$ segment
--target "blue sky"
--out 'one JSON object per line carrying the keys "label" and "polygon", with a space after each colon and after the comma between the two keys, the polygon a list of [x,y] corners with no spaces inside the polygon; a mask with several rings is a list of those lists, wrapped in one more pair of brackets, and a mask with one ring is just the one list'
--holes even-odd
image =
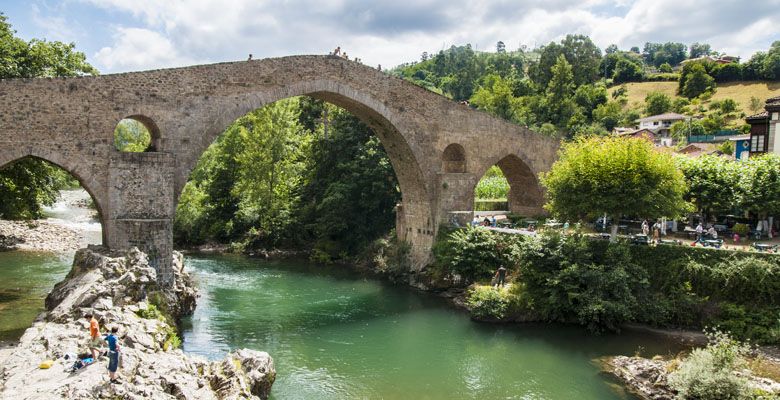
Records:
{"label": "blue sky", "polygon": [[511,50],[522,45],[534,47],[573,33],[588,34],[602,49],[613,42],[623,49],[653,41],[708,42],[716,50],[747,58],[756,51],[767,49],[780,36],[780,0],[747,1],[731,0],[467,0],[374,0],[60,0],[4,0],[0,10],[7,15],[18,35],[26,39],[41,38],[73,42],[102,73],[108,73],[244,59],[251,53],[257,58],[301,54],[323,54],[338,46],[367,64],[389,67],[417,59],[424,50],[431,53],[454,44],[470,43],[479,50],[490,49],[501,39]]}

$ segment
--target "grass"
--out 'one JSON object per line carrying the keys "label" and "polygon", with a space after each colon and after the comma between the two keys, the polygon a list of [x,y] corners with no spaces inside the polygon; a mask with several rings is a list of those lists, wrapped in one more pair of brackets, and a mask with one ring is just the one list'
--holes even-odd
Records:
{"label": "grass", "polygon": [[[751,97],[756,97],[762,102],[768,98],[780,95],[780,82],[733,82],[718,84],[716,91],[712,98],[702,103],[705,106],[711,102],[730,98],[734,100],[738,103],[738,107],[737,114],[744,112],[747,116],[755,113],[749,109]],[[642,108],[644,105],[644,99],[648,93],[656,91],[665,93],[673,98],[676,97],[678,82],[637,82],[624,84],[627,89],[628,106],[634,108]],[[620,86],[615,86],[609,89],[610,94]]]}

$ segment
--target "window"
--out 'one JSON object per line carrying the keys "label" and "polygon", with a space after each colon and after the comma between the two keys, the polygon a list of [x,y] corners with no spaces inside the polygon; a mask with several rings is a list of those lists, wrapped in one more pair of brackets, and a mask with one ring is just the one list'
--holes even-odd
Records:
{"label": "window", "polygon": [[658,121],[654,121],[653,124],[655,126],[659,125],[659,122]]}
{"label": "window", "polygon": [[750,151],[755,153],[756,152],[765,152],[766,150],[765,145],[766,135],[755,135],[751,137],[751,147]]}

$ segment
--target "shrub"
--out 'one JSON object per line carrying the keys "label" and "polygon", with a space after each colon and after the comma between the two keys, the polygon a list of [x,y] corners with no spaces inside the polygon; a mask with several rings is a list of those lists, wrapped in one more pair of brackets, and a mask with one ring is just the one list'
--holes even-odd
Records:
{"label": "shrub", "polygon": [[756,343],[767,344],[773,344],[780,341],[780,309],[777,307],[772,307],[768,309],[741,305],[728,302],[722,302],[718,305],[720,310],[715,316],[710,319],[709,324],[716,327],[721,330],[729,332],[736,337],[743,338],[749,338]]}
{"label": "shrub", "polygon": [[746,365],[745,356],[750,352],[750,347],[735,340],[727,334],[716,331],[708,334],[711,343],[705,348],[694,350],[687,359],[680,363],[679,368],[668,375],[668,384],[677,392],[680,399],[713,400],[738,400],[750,398],[750,390],[746,378],[737,376],[735,372]]}
{"label": "shrub", "polygon": [[143,309],[139,309],[136,313],[139,317],[146,319],[156,319],[165,320],[164,316],[154,304],[147,304],[147,308]]}
{"label": "shrub", "polygon": [[507,235],[496,233],[481,227],[473,227],[469,226],[463,229],[454,230],[443,240],[438,241],[434,248],[434,253],[437,259],[444,267],[460,275],[468,281],[473,281],[490,277],[499,266],[504,266],[508,269],[514,268],[518,258],[518,245],[522,238],[518,235]]}
{"label": "shrub", "polygon": [[634,293],[644,293],[647,282],[644,272],[633,263],[626,243],[610,243],[604,252],[592,251],[590,240],[579,234],[565,236],[558,234],[548,234],[525,242],[521,247],[521,274],[528,295],[534,302],[541,313],[549,319],[570,322],[576,321],[596,333],[606,330],[618,330],[620,324],[632,319],[638,303]]}
{"label": "shrub", "polygon": [[477,286],[470,291],[467,301],[473,317],[477,319],[493,319],[500,320],[506,317],[507,312],[510,303],[510,299],[507,290],[503,288],[499,289],[495,289],[491,286]]}

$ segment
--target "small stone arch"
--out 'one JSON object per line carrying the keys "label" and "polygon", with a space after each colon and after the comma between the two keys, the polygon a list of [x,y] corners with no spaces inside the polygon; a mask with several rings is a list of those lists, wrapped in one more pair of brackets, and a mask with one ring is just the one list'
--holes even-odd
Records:
{"label": "small stone arch", "polygon": [[[484,175],[488,168],[493,165],[498,166],[508,181],[510,189],[507,198],[510,212],[527,216],[532,216],[541,215],[546,213],[543,208],[544,202],[544,191],[539,181],[537,176],[525,161],[515,154],[508,154],[499,159],[495,163],[485,166],[480,176]],[[471,192],[473,193],[476,186],[476,182]]]}
{"label": "small stone arch", "polygon": [[442,171],[445,173],[466,173],[467,169],[466,155],[463,146],[457,143],[452,143],[446,147],[442,155]]}
{"label": "small stone arch", "polygon": [[118,121],[116,125],[125,120],[132,120],[137,122],[144,126],[150,135],[150,142],[144,152],[155,152],[161,148],[160,137],[161,139],[160,129],[153,119],[143,114],[133,114],[125,117]]}

